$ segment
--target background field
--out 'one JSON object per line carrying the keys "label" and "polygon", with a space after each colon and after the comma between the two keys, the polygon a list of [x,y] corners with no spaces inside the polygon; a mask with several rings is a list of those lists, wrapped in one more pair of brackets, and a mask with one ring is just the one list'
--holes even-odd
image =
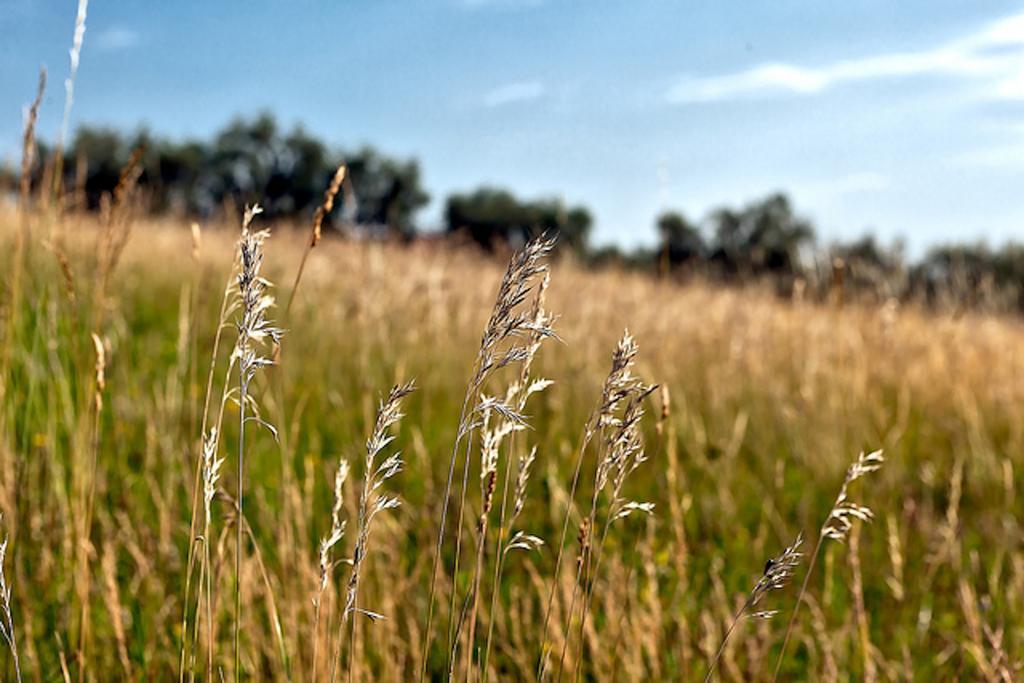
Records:
{"label": "background field", "polygon": [[[853,498],[875,510],[875,523],[855,528],[847,544],[827,543],[812,580],[782,674],[786,680],[919,680],[995,678],[1018,667],[1024,640],[1024,560],[1021,525],[1024,430],[1024,330],[1017,319],[924,312],[895,305],[837,307],[782,300],[765,291],[663,283],[641,274],[583,271],[564,259],[553,266],[548,302],[561,342],[547,343],[537,356],[537,372],[556,382],[528,408],[532,427],[514,445],[539,449],[524,525],[549,545],[508,559],[498,614],[481,607],[481,623],[496,625],[491,680],[532,679],[573,454],[608,369],[611,351],[627,326],[640,346],[637,374],[668,389],[653,396],[644,422],[649,460],[627,484],[631,497],[656,503],[653,517],[632,516],[610,534],[583,643],[570,639],[567,658],[586,680],[701,680],[733,614],[772,557],[801,531],[812,540],[835,498],[846,467],[861,450],[886,449],[886,467],[853,487]],[[27,679],[173,680],[178,674],[189,523],[205,386],[222,293],[231,272],[237,226],[204,226],[198,246],[184,223],[148,222],[135,225],[116,269],[102,266],[103,230],[91,219],[40,211],[28,217],[23,274],[3,277],[4,360],[0,455],[0,507],[10,539],[6,564],[23,670]],[[314,647],[312,598],[318,581],[317,544],[330,525],[333,478],[340,456],[354,464],[345,492],[345,515],[354,521],[363,447],[379,396],[397,381],[418,381],[396,441],[406,456],[407,469],[386,484],[404,503],[377,518],[359,601],[388,618],[359,621],[351,662],[355,679],[410,680],[420,666],[432,550],[441,510],[443,480],[473,359],[504,265],[467,252],[326,239],[313,251],[290,315],[271,313],[287,331],[278,366],[261,375],[254,390],[264,416],[280,429],[279,445],[268,432],[249,430],[246,514],[256,549],[243,564],[243,667],[254,678],[309,680]],[[769,679],[796,590],[769,595],[762,607],[782,610],[773,621],[744,620],[723,656],[720,674],[731,681]],[[216,579],[216,666],[231,676],[233,523],[230,503],[217,500],[210,540]],[[267,273],[284,302],[308,237],[281,229],[267,242]],[[229,404],[222,447],[224,491],[233,495],[237,408]],[[104,343],[106,367],[98,431],[94,430],[94,331]],[[9,207],[0,214],[5,252],[14,273],[19,218]],[[323,608],[336,622],[348,566],[336,568]],[[430,673],[444,675],[444,637],[431,648]],[[445,627],[451,578],[446,570],[437,624]],[[555,615],[564,614],[572,576],[563,575]],[[81,504],[93,490],[95,514],[83,519]],[[354,534],[348,533],[336,556],[350,556]],[[463,593],[471,578],[465,568],[455,580]],[[230,327],[220,350],[225,356],[235,337]],[[320,656],[330,649],[321,633]]]}

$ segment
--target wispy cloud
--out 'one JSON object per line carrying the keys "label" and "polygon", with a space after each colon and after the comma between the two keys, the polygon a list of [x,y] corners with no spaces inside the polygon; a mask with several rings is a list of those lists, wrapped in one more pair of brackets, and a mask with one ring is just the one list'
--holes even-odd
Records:
{"label": "wispy cloud", "polygon": [[499,87],[487,93],[483,99],[484,105],[492,108],[510,104],[540,99],[546,92],[544,84],[538,81],[525,81],[512,83]]}
{"label": "wispy cloud", "polygon": [[668,101],[674,103],[708,102],[785,94],[804,95],[814,94],[843,83],[922,76],[956,76],[982,82],[986,96],[1004,99],[1024,99],[1024,12],[1000,19],[979,31],[928,50],[876,55],[813,66],[778,63],[764,63],[736,73],[707,77],[686,76],[675,83],[667,93]]}
{"label": "wispy cloud", "polygon": [[102,50],[113,51],[123,50],[137,47],[141,42],[141,36],[135,30],[122,26],[112,26],[98,33],[95,40],[96,47]]}

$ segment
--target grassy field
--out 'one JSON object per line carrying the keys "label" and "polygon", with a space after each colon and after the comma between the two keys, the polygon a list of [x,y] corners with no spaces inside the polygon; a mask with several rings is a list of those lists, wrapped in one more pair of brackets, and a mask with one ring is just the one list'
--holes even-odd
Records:
{"label": "grassy field", "polygon": [[[786,588],[768,592],[754,610],[780,610],[773,619],[740,618],[713,674],[727,680],[770,680],[809,561],[850,464],[860,453],[884,449],[885,466],[850,484],[849,498],[874,510],[872,523],[854,523],[843,542],[823,540],[783,662],[779,680],[1010,680],[1019,674],[1024,643],[1024,460],[1024,329],[1018,320],[883,307],[829,307],[779,300],[766,292],[668,284],[625,272],[586,272],[563,260],[552,264],[545,304],[558,337],[541,343],[528,376],[554,382],[520,403],[521,394],[473,413],[478,424],[461,439],[450,502],[443,496],[465,396],[503,396],[522,371],[519,357],[466,394],[505,264],[423,243],[409,248],[326,239],[311,252],[290,310],[286,306],[309,234],[279,228],[265,244],[264,274],[276,284],[277,307],[262,312],[285,331],[281,347],[262,346],[278,364],[255,371],[244,406],[278,429],[245,422],[243,552],[236,581],[239,405],[228,399],[213,458],[223,458],[206,528],[196,475],[227,384],[238,385],[238,363],[228,372],[240,311],[227,311],[217,355],[212,357],[226,284],[233,281],[238,225],[204,226],[197,236],[182,223],[130,220],[115,213],[108,222],[42,211],[20,218],[10,207],[0,210],[4,250],[0,494],[13,630],[24,680],[229,680],[235,675],[234,630],[238,624],[241,678],[258,680],[353,680],[415,680],[424,665],[430,678],[534,680],[546,652],[545,680],[702,680],[734,616],[773,558],[803,533],[805,555]],[[379,401],[392,385],[414,379],[417,386],[377,463],[400,448],[406,466],[375,491],[402,498],[400,507],[381,510],[357,554],[366,449]],[[585,452],[559,569],[556,564],[577,454],[608,377],[614,351],[627,327],[640,349],[632,373],[661,387],[635,406],[631,395],[614,407],[628,424],[601,423]],[[629,462],[642,435],[647,460],[626,468],[620,499],[655,504],[609,524],[610,484],[589,517],[598,461],[615,453],[620,430]],[[348,523],[322,578],[320,540],[330,535],[339,460],[351,466],[336,519]],[[521,514],[510,524],[517,465],[536,447]],[[521,408],[528,425],[489,447],[507,407]],[[544,540],[542,547],[499,551],[517,528]],[[359,569],[357,612],[344,611],[355,556]],[[432,569],[442,513],[448,521],[431,602]],[[521,306],[530,324],[540,273]],[[462,528],[458,524],[466,452],[469,464]],[[646,410],[636,433],[627,433],[640,405]],[[3,656],[7,678],[15,676],[13,657]]]}

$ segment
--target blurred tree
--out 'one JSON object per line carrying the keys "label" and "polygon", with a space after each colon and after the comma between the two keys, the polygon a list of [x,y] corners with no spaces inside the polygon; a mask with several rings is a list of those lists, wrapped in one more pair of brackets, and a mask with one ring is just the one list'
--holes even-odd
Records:
{"label": "blurred tree", "polygon": [[323,192],[336,165],[334,159],[324,144],[306,133],[303,128],[298,127],[274,145],[275,154],[264,191],[264,200],[270,203],[272,213],[291,216],[312,211],[319,205]]}
{"label": "blurred tree", "polygon": [[876,298],[889,298],[902,296],[906,289],[906,270],[904,266],[903,245],[897,242],[889,248],[879,244],[874,235],[869,234],[848,243],[837,243],[831,248],[828,261],[832,273],[831,282],[842,283],[847,289],[864,294],[872,295]]}
{"label": "blurred tree", "polygon": [[150,181],[159,186],[153,197],[153,209],[158,211],[169,210],[180,213],[199,214],[210,214],[216,207],[210,191],[206,188],[204,175],[209,163],[209,150],[200,142],[191,140],[177,145],[166,141],[158,144],[156,167],[152,172],[147,166],[146,176],[143,181]]}
{"label": "blurred tree", "polygon": [[850,242],[844,243],[840,242],[833,246],[831,252],[833,257],[841,258],[849,264],[859,264],[863,267],[883,271],[891,271],[899,268],[902,264],[902,245],[898,243],[889,248],[879,244],[874,235],[869,234]]}
{"label": "blurred tree", "polygon": [[827,296],[835,303],[840,303],[851,297],[877,302],[903,298],[908,292],[907,270],[904,264],[904,245],[898,240],[888,247],[879,243],[873,235],[869,234],[849,242],[833,242],[827,250],[815,254],[813,269],[804,271],[811,286],[817,288],[819,296]]}
{"label": "blurred tree", "polygon": [[910,272],[910,285],[913,291],[926,300],[935,303],[955,302],[958,306],[972,306],[980,302],[996,305],[1002,308],[1009,306],[1024,310],[1024,245],[1010,243],[995,251],[983,244],[963,245],[948,245],[932,248]]}
{"label": "blurred tree", "polygon": [[271,115],[264,113],[249,121],[238,119],[233,121],[215,137],[204,174],[209,176],[207,186],[211,192],[210,202],[212,206],[218,206],[227,198],[237,207],[259,202],[268,216],[276,216],[282,213],[280,204],[283,194],[278,187],[272,196],[268,192],[271,180],[278,168],[283,165],[280,158],[285,154],[285,146],[279,136],[276,122]]}
{"label": "blurred tree", "polygon": [[714,230],[714,239],[710,258],[726,275],[735,276],[770,274],[775,275],[795,275],[802,271],[801,251],[814,243],[814,230],[809,222],[795,214],[789,200],[784,194],[776,193],[741,210],[723,208],[713,213],[710,220]]}
{"label": "blurred tree", "polygon": [[382,229],[405,238],[411,237],[414,232],[413,214],[429,202],[429,195],[422,189],[419,166],[415,160],[401,162],[384,157],[371,148],[366,147],[347,159],[348,174],[354,191],[355,207],[346,206],[347,197],[341,200],[345,211],[354,216],[354,222],[370,229]]}
{"label": "blurred tree", "polygon": [[470,194],[453,194],[447,199],[445,215],[447,229],[450,233],[464,232],[475,242],[488,250],[494,250],[499,243],[518,244],[525,241],[529,233],[529,219],[524,209],[509,192],[493,188],[483,187]]}
{"label": "blurred tree", "polygon": [[449,233],[463,233],[489,252],[503,245],[517,247],[534,235],[549,233],[557,237],[559,247],[585,255],[592,221],[589,211],[582,206],[566,207],[562,201],[554,199],[521,202],[508,191],[484,186],[469,194],[455,194],[448,197],[445,213],[446,226]]}
{"label": "blurred tree", "polygon": [[[335,152],[300,127],[283,134],[272,115],[261,114],[250,120],[236,119],[215,135],[210,143],[193,140],[178,143],[156,138],[144,129],[128,137],[108,128],[82,126],[77,132],[66,157],[85,161],[86,177],[83,187],[87,208],[97,209],[102,195],[113,191],[132,150],[142,146],[140,187],[144,188],[152,210],[208,215],[220,209],[226,201],[237,206],[259,202],[269,217],[306,217],[314,211],[344,154]],[[375,232],[390,231],[406,236],[413,234],[415,213],[430,199],[422,188],[418,162],[393,160],[367,147],[348,158],[350,192],[338,199],[350,224]],[[66,165],[66,187],[73,187],[74,164]]]}
{"label": "blurred tree", "polygon": [[[84,192],[87,209],[94,210],[98,209],[103,195],[115,191],[122,169],[127,162],[130,154],[130,149],[120,134],[112,129],[83,127],[77,130],[71,146],[64,156],[69,159],[85,159],[87,170],[84,185]],[[69,176],[64,186],[72,188],[74,181],[70,175],[74,169],[74,163],[68,163],[65,168]]]}
{"label": "blurred tree", "polygon": [[592,223],[592,216],[587,208],[580,206],[576,206],[565,211],[564,221],[558,229],[559,233],[559,241],[566,247],[570,248],[579,255],[585,254],[588,246]]}
{"label": "blurred tree", "polygon": [[705,258],[707,249],[706,245],[699,229],[696,225],[690,223],[681,213],[670,211],[660,215],[657,220],[657,225],[660,238],[661,250],[661,261],[660,268],[664,271],[681,267],[691,267]]}

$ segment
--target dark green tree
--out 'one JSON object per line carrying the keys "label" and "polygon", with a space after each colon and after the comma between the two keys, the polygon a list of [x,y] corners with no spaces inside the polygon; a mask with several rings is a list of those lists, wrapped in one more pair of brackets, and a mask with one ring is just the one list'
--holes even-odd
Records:
{"label": "dark green tree", "polygon": [[911,287],[916,294],[930,302],[954,302],[962,306],[970,306],[982,301],[1002,307],[1014,307],[1020,310],[1024,309],[1024,245],[1010,243],[995,251],[984,244],[958,244],[935,247],[912,269],[910,275]]}
{"label": "dark green tree", "polygon": [[561,200],[551,199],[532,201],[519,201],[508,191],[485,186],[467,194],[455,194],[448,197],[445,213],[446,226],[449,233],[462,233],[489,252],[503,245],[518,246],[534,235],[548,233],[557,237],[560,248],[572,250],[581,255],[586,251],[592,220],[589,210],[581,206],[567,207]]}
{"label": "dark green tree", "polygon": [[354,208],[345,204],[349,197],[343,198],[342,203],[345,212],[354,217],[354,222],[369,229],[384,230],[405,237],[414,234],[414,214],[429,202],[429,195],[422,189],[419,165],[415,160],[399,161],[382,156],[372,148],[365,147],[346,160],[355,202]]}
{"label": "dark green tree", "polygon": [[[322,199],[323,193],[342,160],[347,158],[349,190],[337,199],[348,222],[360,229],[377,232],[393,232],[407,236],[413,233],[416,212],[430,199],[423,189],[418,162],[388,158],[368,146],[349,156],[331,149],[300,126],[285,134],[270,114],[262,114],[250,119],[236,119],[215,135],[209,143],[192,139],[181,143],[157,138],[144,129],[128,137],[108,128],[81,126],[66,154],[64,187],[77,186],[75,175],[79,158],[86,166],[84,189],[87,208],[98,209],[103,195],[114,191],[123,168],[135,149],[142,149],[140,186],[151,210],[209,215],[227,204],[238,206],[259,202],[269,217],[309,218]],[[43,168],[39,164],[33,176],[41,175]]]}
{"label": "dark green tree", "polygon": [[71,145],[65,153],[65,157],[68,161],[65,165],[65,170],[68,175],[64,187],[73,187],[76,181],[73,176],[78,160],[82,159],[86,165],[86,175],[83,183],[87,208],[94,210],[99,208],[102,196],[115,190],[122,170],[129,158],[131,150],[121,135],[114,129],[82,127],[77,130]]}
{"label": "dark green tree", "polygon": [[802,270],[801,251],[814,244],[814,231],[810,222],[796,215],[789,200],[784,194],[776,193],[763,200],[755,202],[740,210],[721,209],[713,213],[710,220],[714,233],[711,260],[728,276],[758,275],[796,275]]}
{"label": "dark green tree", "polygon": [[660,267],[670,269],[686,266],[693,266],[705,258],[707,247],[698,227],[687,220],[681,213],[670,211],[660,215],[657,220],[657,225],[660,241],[660,257],[662,262]]}

